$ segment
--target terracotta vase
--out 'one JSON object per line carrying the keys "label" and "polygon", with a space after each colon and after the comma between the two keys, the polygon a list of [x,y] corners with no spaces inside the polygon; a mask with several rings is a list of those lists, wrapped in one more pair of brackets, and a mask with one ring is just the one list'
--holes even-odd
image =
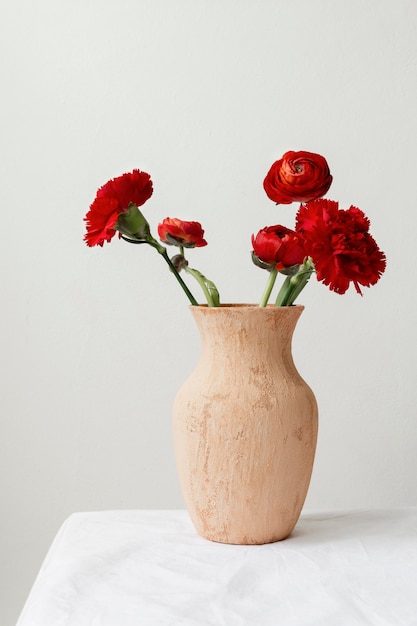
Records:
{"label": "terracotta vase", "polygon": [[188,511],[198,533],[209,540],[233,544],[262,544],[285,539],[292,531],[302,510],[311,477],[317,438],[317,404],[312,391],[296,370],[292,357],[291,346],[293,331],[304,307],[300,306],[262,308],[251,305],[226,305],[216,308],[201,306],[189,307],[200,330],[202,346],[201,357],[195,370],[179,390],[174,403],[174,444],[179,478]]}

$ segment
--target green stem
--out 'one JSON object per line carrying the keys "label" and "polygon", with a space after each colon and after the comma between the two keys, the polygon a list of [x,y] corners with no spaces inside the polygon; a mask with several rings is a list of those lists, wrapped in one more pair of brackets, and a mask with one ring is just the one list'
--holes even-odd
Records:
{"label": "green stem", "polygon": [[280,289],[276,299],[275,304],[276,307],[281,306],[287,306],[287,303],[289,295],[291,290],[291,286],[290,282],[291,276],[286,276],[285,280]]}
{"label": "green stem", "polygon": [[[296,299],[304,288],[309,280],[314,269],[310,269],[302,272],[298,275],[298,279],[292,287],[291,296],[288,305],[290,305],[294,303]],[[296,277],[291,277],[294,278]]]}
{"label": "green stem", "polygon": [[314,270],[314,266],[310,258],[304,262],[301,270],[296,275],[287,276],[278,294],[275,304],[275,306],[288,306],[292,305],[306,285]]}
{"label": "green stem", "polygon": [[263,294],[261,300],[259,304],[259,307],[265,307],[267,304],[271,293],[275,283],[278,272],[276,269],[272,269],[269,273],[268,281]]}
{"label": "green stem", "polygon": [[198,306],[198,302],[197,302],[178,272],[177,271],[171,261],[167,253],[166,248],[161,254],[169,266],[175,277],[181,286],[188,298],[190,302],[194,306]]}
{"label": "green stem", "polygon": [[166,248],[163,246],[155,239],[149,234],[144,238],[139,237],[135,239],[131,236],[128,237],[122,234],[121,238],[130,243],[137,244],[148,244],[155,248],[163,257],[167,263],[170,269],[181,286],[190,302],[194,306],[198,306],[198,303],[179,274],[175,268],[168,255]]}

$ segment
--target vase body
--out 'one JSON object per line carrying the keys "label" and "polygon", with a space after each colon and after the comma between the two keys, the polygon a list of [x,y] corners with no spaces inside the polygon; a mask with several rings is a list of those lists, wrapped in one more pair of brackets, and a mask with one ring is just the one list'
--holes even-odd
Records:
{"label": "vase body", "polygon": [[261,308],[250,305],[227,305],[220,307],[190,306],[201,336],[201,356],[195,370],[177,393],[174,404],[173,425],[175,453],[179,478],[187,509],[198,533],[209,540],[234,544],[262,544],[285,539],[292,531],[302,510],[311,477],[317,438],[317,406],[314,394],[296,370],[291,351],[292,336],[303,306]]}

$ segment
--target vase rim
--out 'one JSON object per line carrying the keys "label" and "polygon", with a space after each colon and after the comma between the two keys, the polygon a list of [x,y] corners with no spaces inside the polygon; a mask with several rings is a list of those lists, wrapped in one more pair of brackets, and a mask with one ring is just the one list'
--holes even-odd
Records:
{"label": "vase rim", "polygon": [[242,309],[246,308],[248,309],[271,310],[281,310],[285,309],[292,310],[296,309],[301,310],[305,309],[304,305],[299,305],[299,304],[287,306],[276,306],[272,304],[269,304],[265,307],[261,307],[257,304],[249,303],[224,303],[226,304],[221,304],[217,307],[210,307],[206,304],[192,305],[188,306],[190,310],[197,309],[209,309],[213,310],[226,309]]}

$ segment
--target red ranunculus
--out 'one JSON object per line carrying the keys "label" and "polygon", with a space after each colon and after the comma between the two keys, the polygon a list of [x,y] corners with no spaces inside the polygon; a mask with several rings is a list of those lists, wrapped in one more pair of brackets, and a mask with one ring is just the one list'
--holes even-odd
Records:
{"label": "red ranunculus", "polygon": [[305,202],[322,197],[328,190],[332,182],[332,177],[326,159],[321,155],[304,151],[290,151],[285,153],[281,159],[273,163],[263,183],[266,194],[273,201],[278,204],[289,204],[296,201]]}
{"label": "red ranunculus", "polygon": [[109,181],[98,190],[95,198],[85,218],[87,225],[87,231],[84,238],[88,246],[98,245],[102,246],[105,241],[109,242],[116,232],[114,228],[119,214],[127,210],[130,203],[141,206],[150,198],[153,192],[152,181],[150,175],[135,168],[131,173],[126,173]]}
{"label": "red ranunculus", "polygon": [[281,225],[276,225],[261,229],[256,236],[252,235],[252,243],[254,253],[259,260],[280,270],[302,263],[306,255],[304,248],[302,236],[291,230]]}
{"label": "red ranunculus", "polygon": [[158,234],[161,240],[165,243],[172,245],[182,246],[187,248],[202,247],[207,245],[207,241],[203,238],[204,232],[200,223],[193,221],[184,221],[177,218],[172,218],[166,217],[158,226]]}
{"label": "red ranunculus", "polygon": [[317,279],[339,294],[345,293],[352,281],[355,286],[356,291],[362,295],[359,285],[370,287],[377,282],[384,271],[386,266],[385,254],[381,251],[369,231],[370,221],[361,210],[352,206],[346,210],[339,210],[337,202],[325,199],[317,199],[301,206],[298,212],[296,220],[296,231],[302,234],[305,242],[306,254],[312,258],[317,272]]}

